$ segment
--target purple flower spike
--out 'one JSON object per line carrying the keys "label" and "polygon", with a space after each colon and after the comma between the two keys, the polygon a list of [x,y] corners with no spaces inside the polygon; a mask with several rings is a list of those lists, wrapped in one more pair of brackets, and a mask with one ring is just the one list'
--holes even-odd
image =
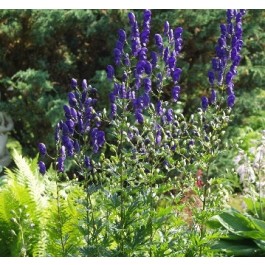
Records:
{"label": "purple flower spike", "polygon": [[144,11],[143,17],[145,22],[150,21],[151,17],[151,11],[147,9]]}
{"label": "purple flower spike", "polygon": [[136,20],[135,21],[135,17],[134,13],[130,12],[129,11],[128,16],[130,25],[134,24]]}

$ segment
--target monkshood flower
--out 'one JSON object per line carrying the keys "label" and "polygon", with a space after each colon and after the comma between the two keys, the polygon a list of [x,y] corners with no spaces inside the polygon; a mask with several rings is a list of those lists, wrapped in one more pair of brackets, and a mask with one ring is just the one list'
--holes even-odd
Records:
{"label": "monkshood flower", "polygon": [[43,161],[39,161],[38,165],[39,167],[39,171],[43,176],[46,172],[46,166],[44,162]]}
{"label": "monkshood flower", "polygon": [[[63,107],[65,118],[56,125],[55,130],[55,139],[58,151],[56,161],[56,167],[58,172],[64,172],[65,167],[64,166],[66,159],[77,159],[80,154],[90,154],[91,158],[94,153],[98,153],[105,143],[105,134],[101,127],[102,114],[96,111],[96,104],[97,100],[94,98],[97,93],[96,89],[87,85],[87,81],[84,79],[81,84],[81,89],[78,85],[77,80],[73,79],[71,81],[71,85],[74,90],[68,93],[68,99],[69,105],[64,105]],[[46,155],[47,152],[44,144],[40,143],[39,146],[40,155]],[[114,78],[114,68],[110,65],[108,68],[108,78]],[[39,166],[40,172],[44,172],[43,166]],[[120,33],[121,40],[124,40],[125,36]],[[121,85],[120,90],[125,89]],[[115,109],[113,105],[113,115],[115,111]]]}
{"label": "monkshood flower", "polygon": [[[242,19],[246,12],[245,10],[228,9],[226,13],[227,23],[220,25],[220,30],[221,34],[215,47],[216,55],[212,60],[212,69],[208,72],[208,76],[209,82],[212,88],[216,86],[221,86],[225,84],[227,88],[227,105],[231,108],[234,104],[235,100],[235,96],[233,90],[229,89],[233,86],[233,81],[237,73],[237,67],[239,64],[241,59],[240,52],[242,48],[243,44],[242,35],[243,35],[242,24]],[[212,92],[209,102],[212,103],[213,92]]]}
{"label": "monkshood flower", "polygon": [[47,154],[47,150],[45,144],[41,143],[40,142],[38,146],[40,155],[45,156]]}
{"label": "monkshood flower", "polygon": [[107,68],[107,78],[111,80],[113,79],[114,75],[114,69],[112,65],[108,65]]}
{"label": "monkshood flower", "polygon": [[[114,66],[121,62],[127,61],[126,65],[119,65],[122,71],[117,71],[110,65],[106,68],[108,80],[113,81],[113,89],[109,96],[110,102],[110,118],[114,120],[121,108],[120,100],[123,100],[125,108],[133,108],[134,116],[137,123],[141,124],[144,122],[145,112],[150,106],[152,101],[159,102],[163,92],[162,88],[163,80],[173,83],[172,92],[172,102],[177,102],[180,94],[180,88],[179,83],[182,71],[177,65],[177,58],[182,48],[183,43],[182,36],[183,30],[180,26],[173,29],[170,28],[169,22],[164,23],[164,34],[154,34],[153,40],[156,46],[156,51],[149,50],[148,45],[150,37],[151,23],[151,18],[152,14],[150,10],[144,10],[143,15],[143,22],[141,27],[132,11],[128,15],[130,27],[130,39],[126,42],[126,33],[121,28],[118,32],[118,39],[115,47],[114,58]],[[161,117],[161,121],[165,122],[169,122],[170,118],[170,111],[165,114],[167,104],[165,104],[165,111],[162,108],[163,103],[161,100],[161,110],[156,110],[157,114]],[[114,76],[114,72],[119,73],[123,72],[123,76]],[[126,67],[130,66],[131,62],[134,62],[133,68]],[[125,54],[124,50],[130,50],[130,52]],[[163,63],[165,67],[161,68],[160,63]]]}
{"label": "monkshood flower", "polygon": [[203,96],[201,99],[201,104],[203,112],[204,111],[207,109],[209,104],[208,99],[207,97]]}

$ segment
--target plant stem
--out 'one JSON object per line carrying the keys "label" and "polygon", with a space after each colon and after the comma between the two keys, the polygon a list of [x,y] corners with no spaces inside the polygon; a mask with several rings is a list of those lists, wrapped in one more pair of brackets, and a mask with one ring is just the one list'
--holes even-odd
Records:
{"label": "plant stem", "polygon": [[[210,165],[208,164],[206,172],[205,182],[206,182],[203,187],[203,201],[202,212],[203,214],[206,210],[207,204],[207,189],[208,177],[209,169]],[[203,222],[200,226],[200,240],[201,242],[203,238],[204,238],[206,231],[205,221],[203,217]],[[203,247],[200,241],[200,244],[199,251],[199,255],[201,258],[202,254]]]}
{"label": "plant stem", "polygon": [[120,164],[120,204],[121,202],[120,209],[120,232],[121,230],[120,237],[120,247],[121,255],[124,256],[124,196],[123,189],[124,185],[123,174],[123,159],[124,159],[122,150],[123,140],[123,120],[125,109],[124,99],[123,101],[122,99],[122,121],[120,129],[120,143],[118,149],[119,158]]}
{"label": "plant stem", "polygon": [[59,191],[60,193],[59,186],[57,180],[56,181],[56,194],[57,208],[57,212],[59,219],[59,226],[60,240],[62,251],[62,256],[65,256],[66,252],[65,251],[65,244],[63,238],[63,228],[61,212],[60,198]]}

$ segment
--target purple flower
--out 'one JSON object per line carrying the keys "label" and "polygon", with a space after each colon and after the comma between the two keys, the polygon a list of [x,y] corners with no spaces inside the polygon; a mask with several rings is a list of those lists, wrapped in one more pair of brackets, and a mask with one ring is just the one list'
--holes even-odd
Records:
{"label": "purple flower", "polygon": [[64,159],[62,157],[58,157],[57,162],[57,168],[58,172],[64,172]]}
{"label": "purple flower", "polygon": [[119,65],[121,60],[122,54],[120,49],[116,48],[114,50],[114,61],[116,65]]}
{"label": "purple flower", "polygon": [[143,30],[140,36],[142,44],[144,45],[148,43],[149,42],[150,30]]}
{"label": "purple flower", "polygon": [[45,156],[47,154],[47,150],[45,144],[41,143],[40,142],[38,146],[40,155]]}
{"label": "purple flower", "polygon": [[227,104],[229,108],[232,108],[234,106],[235,102],[235,95],[234,94],[230,94],[229,96],[228,94],[227,100]]}
{"label": "purple flower", "polygon": [[142,81],[144,81],[144,85],[145,93],[147,93],[151,92],[151,85],[152,87],[151,79],[150,78],[146,78]]}
{"label": "purple flower", "polygon": [[118,40],[116,43],[115,49],[116,47],[119,51],[120,49],[121,54],[122,53],[124,45],[124,43],[123,43]]}
{"label": "purple flower", "polygon": [[146,61],[145,63],[144,70],[145,68],[145,72],[148,76],[149,75],[152,73],[152,64],[148,61]]}
{"label": "purple flower", "polygon": [[65,123],[67,126],[70,134],[73,134],[74,132],[75,123],[72,121],[74,120],[68,119]]}
{"label": "purple flower", "polygon": [[164,62],[167,63],[168,63],[169,49],[167,46],[164,51],[163,58]]}
{"label": "purple flower", "polygon": [[109,99],[111,103],[114,103],[115,102],[116,94],[115,96],[114,92],[111,92],[109,95]]}
{"label": "purple flower", "polygon": [[78,140],[75,139],[74,142],[74,149],[75,153],[79,153],[80,151],[80,145],[78,141]]}
{"label": "purple flower", "polygon": [[66,159],[66,149],[64,145],[62,145],[60,149],[60,156],[64,159]]}
{"label": "purple flower", "polygon": [[233,17],[233,13],[234,13],[233,9],[228,9],[226,13],[227,15],[227,23],[231,23],[231,21]]}
{"label": "purple flower", "polygon": [[122,43],[124,43],[126,40],[126,33],[123,29],[119,29],[118,33],[119,37],[119,41]]}
{"label": "purple flower", "polygon": [[183,32],[183,28],[181,27],[177,27],[176,29],[175,27],[174,34],[174,38],[176,39],[181,38],[182,32]]}
{"label": "purple flower", "polygon": [[157,145],[160,145],[162,140],[162,137],[161,132],[159,129],[156,133],[155,141]]}
{"label": "purple flower", "polygon": [[180,90],[180,86],[174,86],[172,89],[172,97],[174,102],[177,102],[179,97]]}
{"label": "purple flower", "polygon": [[77,100],[75,94],[73,92],[69,92],[68,95],[69,106],[70,105],[72,107],[76,106],[77,102]]}
{"label": "purple flower", "polygon": [[128,13],[129,23],[132,25],[136,22],[134,13],[130,12]]}
{"label": "purple flower", "polygon": [[183,71],[179,68],[176,68],[172,73],[172,78],[174,82],[178,82],[180,78],[180,76],[182,72]]}
{"label": "purple flower", "polygon": [[168,122],[172,122],[174,117],[173,114],[173,110],[172,109],[168,109],[165,114]]}
{"label": "purple flower", "polygon": [[62,134],[65,136],[67,136],[70,132],[68,127],[66,123],[62,123]]}
{"label": "purple flower", "polygon": [[204,112],[207,108],[208,106],[208,101],[207,97],[203,96],[201,99],[201,105]]}
{"label": "purple flower", "polygon": [[44,162],[43,161],[39,161],[38,163],[39,171],[43,176],[46,172],[46,166]]}
{"label": "purple flower", "polygon": [[145,69],[145,67],[146,61],[142,60],[138,61],[138,62],[136,66],[136,70],[138,75],[140,75],[144,73]]}
{"label": "purple flower", "polygon": [[91,160],[90,159],[88,156],[85,156],[84,159],[84,164],[87,169],[91,170],[92,168]]}
{"label": "purple flower", "polygon": [[167,62],[170,68],[174,68],[175,67],[176,59],[174,56],[171,56],[169,57]]}
{"label": "purple flower", "polygon": [[164,24],[164,33],[166,36],[169,32],[170,26],[169,27],[169,23],[167,20]]}
{"label": "purple flower", "polygon": [[142,97],[143,104],[144,108],[147,108],[149,106],[150,102],[150,98],[149,94],[145,93],[144,93]]}
{"label": "purple flower", "polygon": [[162,36],[159,34],[155,34],[155,43],[159,48],[162,47],[163,47],[163,43]]}
{"label": "purple flower", "polygon": [[155,68],[157,64],[158,58],[156,52],[151,51],[150,55],[151,57],[151,63],[153,68]]}
{"label": "purple flower", "polygon": [[147,58],[147,51],[148,51],[146,47],[142,47],[139,51],[138,55],[140,62],[142,60],[146,60]]}
{"label": "purple flower", "polygon": [[235,27],[235,34],[238,39],[240,39],[242,36],[242,32],[243,32],[242,28],[242,24],[239,22],[238,22]]}
{"label": "purple flower", "polygon": [[209,71],[208,74],[208,75],[209,82],[212,86],[214,83],[215,76],[213,71]]}
{"label": "purple flower", "polygon": [[130,66],[130,62],[129,55],[126,53],[124,57],[124,62],[123,62],[125,66]]}
{"label": "purple flower", "polygon": [[226,75],[226,84],[230,84],[234,76],[232,72],[230,70]]}
{"label": "purple flower", "polygon": [[230,95],[230,94],[234,94],[234,93],[233,89],[234,85],[235,84],[231,83],[227,85],[227,89],[225,90],[227,90],[227,94]]}
{"label": "purple flower", "polygon": [[147,9],[144,11],[143,18],[145,22],[150,21],[151,17],[151,11]]}
{"label": "purple flower", "polygon": [[220,26],[221,34],[225,36],[227,32],[227,29],[225,24],[221,24]]}
{"label": "purple flower", "polygon": [[214,71],[218,71],[220,67],[220,59],[218,58],[213,58],[212,61],[212,67]]}
{"label": "purple flower", "polygon": [[117,107],[115,103],[111,103],[111,118],[114,118],[117,114]]}
{"label": "purple flower", "polygon": [[141,124],[144,122],[144,117],[143,117],[141,109],[136,109],[135,113],[135,117],[138,123]]}
{"label": "purple flower", "polygon": [[163,114],[162,102],[159,100],[156,104],[156,113],[160,116],[164,115]]}
{"label": "purple flower", "polygon": [[107,68],[107,78],[111,80],[113,79],[114,75],[114,69],[112,65],[108,65]]}
{"label": "purple flower", "polygon": [[216,97],[216,92],[213,88],[211,91],[210,102],[212,104],[214,104],[216,101],[217,95]]}
{"label": "purple flower", "polygon": [[77,80],[73,78],[71,80],[71,87],[74,89],[78,88],[77,87]]}
{"label": "purple flower", "polygon": [[87,81],[88,80],[84,79],[82,81],[82,89],[85,90],[87,89]]}

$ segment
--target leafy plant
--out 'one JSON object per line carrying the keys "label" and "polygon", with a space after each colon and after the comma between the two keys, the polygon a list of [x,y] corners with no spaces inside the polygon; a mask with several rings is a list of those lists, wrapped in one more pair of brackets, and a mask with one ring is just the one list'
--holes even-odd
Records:
{"label": "leafy plant", "polygon": [[216,229],[221,229],[226,231],[226,235],[222,236],[218,242],[214,244],[212,248],[227,255],[232,256],[253,256],[264,256],[265,252],[265,244],[264,240],[265,234],[265,222],[261,220],[245,214],[241,213],[234,209],[230,209],[218,215],[213,217],[209,220],[208,224],[211,228]]}

